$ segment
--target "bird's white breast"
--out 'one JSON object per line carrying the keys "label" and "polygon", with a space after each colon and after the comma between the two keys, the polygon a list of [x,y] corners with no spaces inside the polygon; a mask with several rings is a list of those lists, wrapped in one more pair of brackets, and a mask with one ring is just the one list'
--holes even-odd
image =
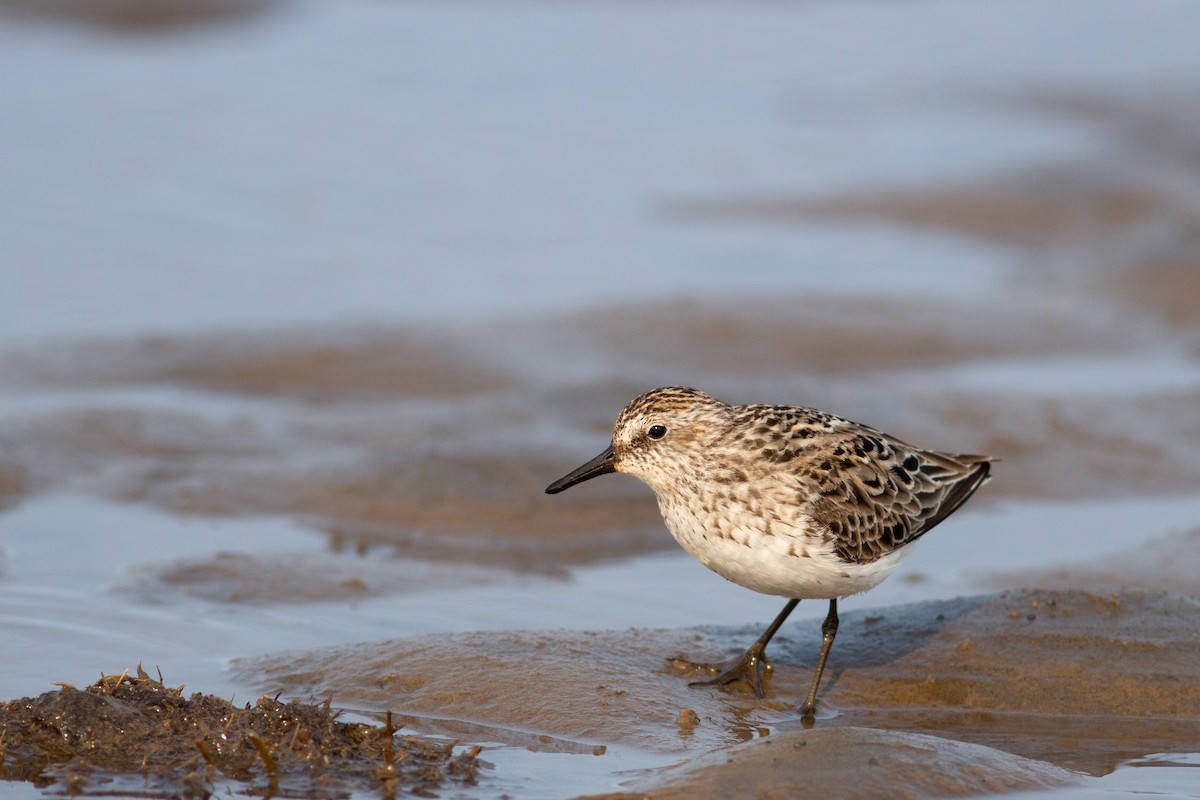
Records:
{"label": "bird's white breast", "polygon": [[790,505],[783,516],[759,507],[751,509],[736,501],[714,504],[711,511],[702,506],[673,502],[669,496],[659,495],[659,506],[667,527],[678,543],[705,566],[734,583],[762,593],[790,598],[831,598],[848,596],[873,588],[893,571],[910,547],[901,548],[871,563],[857,564],[842,561],[810,517]]}

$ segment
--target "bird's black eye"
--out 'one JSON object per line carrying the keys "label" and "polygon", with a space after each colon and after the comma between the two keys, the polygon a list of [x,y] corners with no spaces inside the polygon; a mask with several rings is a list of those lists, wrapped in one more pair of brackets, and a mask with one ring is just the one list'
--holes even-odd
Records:
{"label": "bird's black eye", "polygon": [[667,431],[666,427],[660,424],[652,425],[648,430],[648,436],[652,439],[656,440],[661,439],[666,435]]}

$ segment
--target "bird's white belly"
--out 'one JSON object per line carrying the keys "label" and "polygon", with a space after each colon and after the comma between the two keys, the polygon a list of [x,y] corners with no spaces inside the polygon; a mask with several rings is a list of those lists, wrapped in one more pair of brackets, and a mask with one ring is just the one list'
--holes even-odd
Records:
{"label": "bird's white belly", "polygon": [[[788,525],[775,521],[768,534],[760,524],[742,525],[723,519],[719,524],[687,514],[682,514],[660,502],[660,508],[667,526],[678,543],[705,566],[734,583],[765,594],[804,599],[845,597],[873,588],[893,571],[912,546],[903,547],[867,564],[848,563],[838,558],[832,546],[811,533],[811,521],[805,516]],[[753,523],[760,518],[750,517]]]}

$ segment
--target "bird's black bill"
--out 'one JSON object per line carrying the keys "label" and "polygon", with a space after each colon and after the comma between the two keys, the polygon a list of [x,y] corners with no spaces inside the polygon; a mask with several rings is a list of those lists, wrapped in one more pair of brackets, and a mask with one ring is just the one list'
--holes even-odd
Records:
{"label": "bird's black bill", "polygon": [[603,452],[585,464],[549,485],[545,491],[549,494],[556,494],[570,487],[600,475],[616,472],[616,455],[611,445]]}

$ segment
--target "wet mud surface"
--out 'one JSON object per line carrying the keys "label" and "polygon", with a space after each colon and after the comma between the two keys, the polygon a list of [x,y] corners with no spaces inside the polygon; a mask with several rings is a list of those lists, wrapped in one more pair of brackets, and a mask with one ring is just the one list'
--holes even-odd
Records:
{"label": "wet mud surface", "polygon": [[252,21],[276,5],[272,0],[183,0],[166,4],[144,0],[0,0],[0,19],[8,17],[21,22],[53,23],[94,28],[115,34],[147,35],[214,25],[227,25]]}
{"label": "wet mud surface", "polygon": [[675,208],[676,213],[713,219],[794,221],[801,219],[885,219],[916,227],[946,228],[974,236],[1025,246],[1047,246],[1093,236],[1098,228],[1119,228],[1151,220],[1170,206],[1169,199],[1146,190],[1099,181],[1091,174],[1049,170],[1003,181],[930,190],[913,190],[881,195],[876,193],[831,199],[765,198],[740,203],[702,202],[679,203]]}
{"label": "wet mud surface", "polygon": [[[1200,681],[1195,673],[1200,663],[1200,603],[1196,599],[1133,591],[1099,595],[1085,591],[1009,591],[936,630],[920,648],[871,666],[863,654],[857,668],[846,666],[826,698],[844,720],[872,726],[880,715],[870,707],[890,709],[883,715],[906,729],[948,735],[1101,776],[1139,750],[1166,752],[1200,736]],[[875,653],[870,641],[888,639],[909,624],[900,613],[898,622],[887,610],[864,627],[871,632],[841,655],[853,660],[858,646]]]}
{"label": "wet mud surface", "polygon": [[[744,648],[758,628],[443,634],[239,660],[234,667],[243,683],[267,693],[250,706],[170,688],[144,674],[105,677],[83,691],[72,687],[0,705],[0,750],[5,777],[83,795],[134,792],[144,796],[203,796],[232,785],[256,794],[331,798],[352,791],[428,794],[448,785],[470,786],[477,776],[476,748],[388,735],[389,727],[338,722],[330,708],[348,708],[383,720],[392,711],[396,725],[462,741],[604,758],[612,748],[659,752],[678,764],[624,779],[615,797],[784,796],[796,786],[840,788],[839,796],[961,796],[1082,784],[1148,752],[1175,752],[1200,738],[1200,600],[1158,593],[1025,590],[844,614],[813,727],[804,726],[798,715],[819,641],[818,620],[785,626],[774,644],[765,700],[743,690],[688,686],[704,674],[678,666],[677,658],[718,661]],[[327,700],[278,702],[276,694]]]}
{"label": "wet mud surface", "polygon": [[[670,548],[651,494],[634,481],[614,480],[548,501],[543,486],[604,444],[614,413],[635,393],[668,380],[699,385],[730,400],[788,400],[821,406],[931,447],[998,454],[1004,464],[980,503],[996,498],[1087,498],[1122,493],[1171,493],[1200,485],[1200,456],[1188,443],[1200,436],[1200,390],[1191,385],[1115,392],[1089,387],[1063,393],[1056,378],[1043,387],[945,386],[944,374],[1031,359],[1062,359],[1068,381],[1071,360],[1112,360],[1114,370],[1139,361],[1145,331],[1108,311],[1065,313],[1054,301],[997,308],[855,296],[783,301],[777,298],[635,306],[530,325],[502,322],[487,331],[468,329],[433,345],[413,332],[380,329],[102,343],[1,353],[5,387],[27,396],[70,397],[8,414],[0,466],[0,503],[53,490],[81,490],[197,516],[280,514],[297,517],[328,534],[331,547],[384,548],[411,558],[481,565],[517,572],[559,573],[570,566]],[[530,379],[529,368],[544,362],[581,365],[549,385]]]}
{"label": "wet mud surface", "polygon": [[427,795],[444,786],[474,784],[477,768],[474,753],[411,736],[396,736],[393,728],[338,721],[328,704],[284,703],[265,696],[240,708],[221,698],[195,693],[184,697],[183,687],[170,688],[139,670],[137,677],[126,674],[105,677],[83,690],[64,685],[60,690],[0,704],[0,779],[28,782],[61,794],[167,797],[207,797],[232,791],[251,795],[321,798],[345,797],[350,792]]}
{"label": "wet mud surface", "polygon": [[[815,731],[823,737],[844,726],[894,732],[921,732],[943,738],[923,742],[944,757],[981,765],[989,763],[955,750],[962,741],[988,749],[1001,764],[1014,765],[993,750],[1041,763],[1005,772],[1014,782],[995,786],[1034,786],[1038,776],[1084,775],[1104,775],[1119,762],[1149,752],[1172,752],[1200,738],[1200,601],[1163,594],[1024,590],[994,596],[925,603],[844,615],[819,705]],[[632,746],[693,757],[716,750],[719,754],[685,769],[707,791],[737,771],[746,782],[769,781],[755,766],[766,751],[730,748],[739,742],[803,729],[797,709],[807,689],[820,637],[816,621],[786,627],[772,646],[773,667],[766,700],[740,690],[688,686],[704,674],[672,665],[673,657],[717,661],[736,653],[757,635],[757,629],[649,630],[438,635],[238,662],[240,676],[265,691],[298,696],[332,694],[336,703],[366,711],[390,708],[419,725],[447,735],[486,739],[555,752],[600,752],[611,746]],[[881,750],[879,757],[894,785],[924,793],[924,761]],[[832,775],[858,769],[862,753],[831,745],[817,758]],[[965,782],[963,792],[978,791],[983,784]]]}
{"label": "wet mud surface", "polygon": [[5,464],[0,462],[0,510],[18,501],[26,492],[28,488],[25,474],[23,470]]}
{"label": "wet mud surface", "polygon": [[1013,791],[1046,789],[1079,782],[1079,776],[1045,763],[1028,760],[988,748],[926,735],[850,727],[799,732],[791,731],[723,749],[667,769],[646,781],[630,781],[629,791],[592,797],[614,800],[693,798],[698,796],[776,798],[794,797],[801,786],[805,796],[849,798],[981,796]]}
{"label": "wet mud surface", "polygon": [[[668,212],[681,218],[795,223],[807,220],[846,221],[889,220],[909,227],[936,229],[1040,251],[1092,248],[1099,242],[1122,244],[1097,262],[1092,250],[1090,269],[1138,269],[1140,260],[1153,254],[1174,256],[1159,262],[1152,258],[1139,265],[1152,271],[1158,265],[1195,263],[1198,244],[1195,237],[1196,207],[1171,174],[1195,176],[1200,168],[1191,117],[1197,101],[1194,87],[1168,92],[1122,97],[1075,91],[1042,91],[1018,97],[994,97],[1002,105],[1088,125],[1106,139],[1099,154],[1089,153],[963,183],[933,187],[916,187],[820,197],[778,195],[740,199],[678,198],[667,204]],[[1130,286],[1136,299],[1151,300],[1146,307],[1171,310],[1180,299],[1167,291],[1170,281],[1147,291]],[[1177,272],[1178,286],[1194,285],[1193,279]],[[1137,237],[1138,230],[1154,230],[1157,236]]]}

